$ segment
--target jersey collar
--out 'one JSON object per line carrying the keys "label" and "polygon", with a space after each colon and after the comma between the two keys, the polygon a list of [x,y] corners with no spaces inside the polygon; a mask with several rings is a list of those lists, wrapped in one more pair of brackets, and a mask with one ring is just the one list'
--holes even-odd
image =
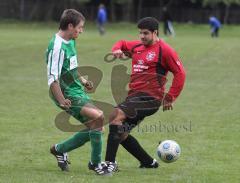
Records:
{"label": "jersey collar", "polygon": [[58,33],[54,34],[56,35],[56,38],[57,36],[60,40],[66,44],[70,44],[68,43],[71,42],[64,39],[60,36],[59,37]]}

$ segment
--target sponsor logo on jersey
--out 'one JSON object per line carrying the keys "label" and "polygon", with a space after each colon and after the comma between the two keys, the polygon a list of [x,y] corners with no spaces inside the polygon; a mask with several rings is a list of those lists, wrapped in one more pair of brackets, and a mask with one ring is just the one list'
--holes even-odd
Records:
{"label": "sponsor logo on jersey", "polygon": [[139,60],[136,62],[140,65],[143,65],[144,63],[144,61],[143,60]]}
{"label": "sponsor logo on jersey", "polygon": [[71,70],[77,67],[78,65],[77,61],[77,57],[75,56],[74,56],[70,58],[70,70]]}
{"label": "sponsor logo on jersey", "polygon": [[147,53],[146,58],[147,61],[153,61],[156,55],[156,53],[152,51],[151,51]]}

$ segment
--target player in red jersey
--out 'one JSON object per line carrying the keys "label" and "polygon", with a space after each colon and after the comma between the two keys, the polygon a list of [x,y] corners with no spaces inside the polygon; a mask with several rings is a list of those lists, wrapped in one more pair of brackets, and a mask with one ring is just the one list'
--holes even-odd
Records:
{"label": "player in red jersey", "polygon": [[[117,171],[117,164],[115,160],[116,155],[119,144],[120,144],[137,159],[140,161],[140,168],[157,168],[158,164],[156,160],[151,157],[141,146],[133,136],[129,134],[132,128],[139,124],[145,117],[153,114],[158,111],[160,106],[162,105],[163,111],[173,109],[172,103],[176,100],[183,88],[185,80],[185,72],[182,63],[177,54],[170,46],[158,37],[158,31],[159,23],[155,18],[147,17],[140,20],[138,24],[140,40],[134,41],[128,41],[122,40],[115,43],[112,49],[112,54],[118,58],[124,57],[124,53],[130,53],[132,60],[132,71],[130,79],[128,97],[114,109],[110,117],[109,133],[107,143],[107,147],[105,160],[108,165],[108,171]],[[165,94],[166,77],[169,71],[174,75],[170,90]]]}

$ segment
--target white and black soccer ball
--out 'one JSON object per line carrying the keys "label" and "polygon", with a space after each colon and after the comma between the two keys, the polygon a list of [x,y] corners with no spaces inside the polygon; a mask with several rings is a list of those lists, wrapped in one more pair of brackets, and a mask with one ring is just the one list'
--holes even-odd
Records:
{"label": "white and black soccer ball", "polygon": [[161,160],[167,163],[170,163],[176,161],[179,157],[181,153],[181,151],[180,147],[178,143],[172,140],[164,140],[166,141],[162,141],[157,148],[157,154]]}

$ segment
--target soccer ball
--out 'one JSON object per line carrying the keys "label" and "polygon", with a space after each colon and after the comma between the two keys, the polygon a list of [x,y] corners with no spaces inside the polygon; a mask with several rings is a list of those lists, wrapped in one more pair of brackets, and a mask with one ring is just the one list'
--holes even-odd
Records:
{"label": "soccer ball", "polygon": [[172,140],[164,140],[166,141],[162,141],[157,148],[157,153],[160,159],[165,162],[168,163],[174,162],[175,161],[179,158],[181,151],[180,147],[178,143]]}

